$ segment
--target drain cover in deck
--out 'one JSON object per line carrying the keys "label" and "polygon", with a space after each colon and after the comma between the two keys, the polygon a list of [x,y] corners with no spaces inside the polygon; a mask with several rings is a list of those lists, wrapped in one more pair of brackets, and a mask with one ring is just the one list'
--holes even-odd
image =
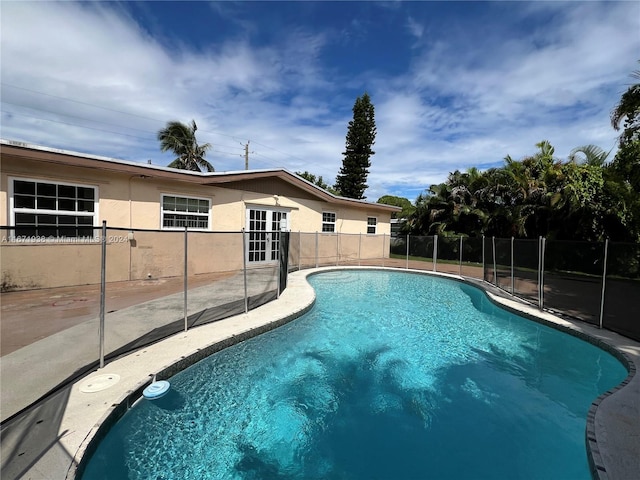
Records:
{"label": "drain cover in deck", "polygon": [[102,374],[86,379],[80,386],[80,391],[84,393],[92,393],[100,391],[105,390],[116,384],[120,380],[120,376],[117,374]]}

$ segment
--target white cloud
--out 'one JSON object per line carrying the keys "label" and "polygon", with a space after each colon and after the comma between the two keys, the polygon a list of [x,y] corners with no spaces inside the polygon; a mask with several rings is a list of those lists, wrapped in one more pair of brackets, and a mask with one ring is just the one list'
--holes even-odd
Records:
{"label": "white cloud", "polygon": [[418,22],[410,16],[407,18],[406,27],[408,32],[418,40],[422,39],[424,32],[424,26]]}
{"label": "white cloud", "polygon": [[[2,2],[2,93],[3,109],[2,120],[2,137],[108,156],[166,164],[170,158],[160,154],[154,134],[170,119],[197,120],[199,140],[215,145],[210,159],[218,171],[243,169],[243,144],[251,140],[251,168],[285,167],[293,171],[308,170],[332,184],[339,169],[354,98],[349,92],[366,86],[375,105],[378,133],[366,197],[374,200],[385,194],[403,194],[412,199],[429,185],[443,181],[451,170],[499,163],[507,153],[517,159],[533,152],[538,141],[549,139],[562,158],[575,146],[594,143],[608,151],[618,135],[609,125],[609,113],[625,89],[640,50],[640,5],[624,2],[555,4],[551,2],[519,4],[492,4],[492,8],[507,8],[510,21],[527,22],[531,15],[547,14],[548,21],[529,33],[480,25],[483,35],[470,36],[471,23],[436,28],[437,20],[403,15],[401,26],[419,42],[405,47],[411,52],[410,69],[392,75],[377,67],[350,77],[324,58],[330,46],[340,45],[339,30],[317,31],[307,24],[283,31],[276,43],[253,45],[249,39],[260,26],[237,15],[238,4],[219,6],[239,28],[233,37],[196,51],[183,42],[170,48],[111,3]],[[371,18],[351,23],[350,40],[362,42],[373,25]],[[394,3],[390,15],[404,7]]]}
{"label": "white cloud", "polygon": [[[450,124],[443,133],[466,136],[455,143],[462,154],[461,146],[469,143],[480,159],[501,158],[508,153],[518,157],[534,150],[534,144],[544,138],[556,137],[556,152],[566,155],[576,145],[600,142],[607,150],[617,135],[609,125],[608,114],[619,98],[620,90],[615,87],[632,68],[640,43],[640,39],[629,34],[640,30],[640,17],[630,15],[630,4],[611,4],[605,5],[586,3],[563,9],[557,25],[552,26],[545,45],[536,47],[528,37],[515,37],[498,44],[489,39],[486,45],[464,45],[464,38],[455,44],[437,43],[426,52],[410,76],[405,79],[406,89],[417,88],[427,95],[450,96],[453,102],[445,108],[450,115],[458,115],[459,124]],[[477,138],[495,139],[494,145],[503,145],[508,150],[493,152],[472,143]],[[427,136],[439,127],[435,122],[424,132]],[[464,156],[459,156],[451,168],[464,163]],[[457,52],[468,52],[461,55],[453,55]],[[489,46],[491,51],[481,51]]]}

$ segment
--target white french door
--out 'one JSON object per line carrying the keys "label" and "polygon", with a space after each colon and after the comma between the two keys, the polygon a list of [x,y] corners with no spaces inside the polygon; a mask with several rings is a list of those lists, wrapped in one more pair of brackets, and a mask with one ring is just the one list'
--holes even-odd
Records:
{"label": "white french door", "polygon": [[260,263],[275,262],[279,260],[280,239],[281,235],[280,232],[288,230],[288,212],[283,210],[277,210],[260,207],[248,207],[246,213],[246,228],[248,235],[247,250],[246,254],[248,263]]}

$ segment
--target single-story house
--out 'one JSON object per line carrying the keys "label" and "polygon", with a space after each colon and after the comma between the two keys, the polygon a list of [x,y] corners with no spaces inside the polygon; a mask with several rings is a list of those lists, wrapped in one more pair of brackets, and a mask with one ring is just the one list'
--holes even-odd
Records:
{"label": "single-story house", "polygon": [[[306,256],[318,256],[318,243],[336,245],[335,234],[370,238],[390,236],[391,230],[391,213],[399,211],[396,207],[335,196],[285,169],[274,169],[203,173],[95,156],[0,139],[0,226],[11,228],[2,231],[2,263],[3,279],[23,288],[93,283],[81,278],[63,280],[35,278],[27,264],[31,263],[41,268],[55,261],[77,263],[84,255],[77,250],[84,245],[65,240],[95,237],[104,220],[111,231],[131,240],[118,247],[129,249],[129,264],[121,266],[124,273],[113,267],[108,273],[110,280],[140,278],[153,268],[167,275],[167,268],[180,272],[165,255],[155,255],[137,273],[132,271],[136,256],[136,250],[176,251],[176,238],[161,233],[184,232],[185,225],[190,232],[250,232],[251,238],[244,247],[246,262],[258,264],[275,260],[278,231],[300,232],[300,257],[305,248],[316,248]],[[223,252],[230,247],[227,240],[217,251],[218,270],[238,268],[237,261]],[[359,239],[358,258],[379,258],[383,254],[378,244],[367,254],[368,243]],[[193,272],[211,270],[209,254],[193,264]],[[302,247],[301,236],[313,233],[316,237],[314,246]],[[51,277],[61,276],[61,269],[46,269],[55,271]],[[37,248],[25,255],[26,245]],[[209,237],[200,241],[211,246]],[[68,253],[61,249],[62,245],[70,247]],[[9,251],[11,246],[24,248],[14,251]],[[163,247],[163,237],[171,240]],[[138,254],[150,257],[150,251]]]}

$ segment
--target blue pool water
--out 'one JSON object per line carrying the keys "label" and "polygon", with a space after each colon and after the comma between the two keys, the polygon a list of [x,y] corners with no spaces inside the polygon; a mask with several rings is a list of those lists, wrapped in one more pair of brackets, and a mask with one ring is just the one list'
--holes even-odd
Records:
{"label": "blue pool water", "polygon": [[309,277],[318,297],[313,309],[302,317],[278,329],[219,352],[171,378],[172,392],[161,400],[139,402],[108,433],[87,464],[83,479],[201,480],[206,479],[558,479],[590,479],[584,437],[587,411],[594,398],[621,382],[628,372],[614,357],[588,343],[496,308],[479,289],[447,279],[399,272],[350,270],[325,273]]}

